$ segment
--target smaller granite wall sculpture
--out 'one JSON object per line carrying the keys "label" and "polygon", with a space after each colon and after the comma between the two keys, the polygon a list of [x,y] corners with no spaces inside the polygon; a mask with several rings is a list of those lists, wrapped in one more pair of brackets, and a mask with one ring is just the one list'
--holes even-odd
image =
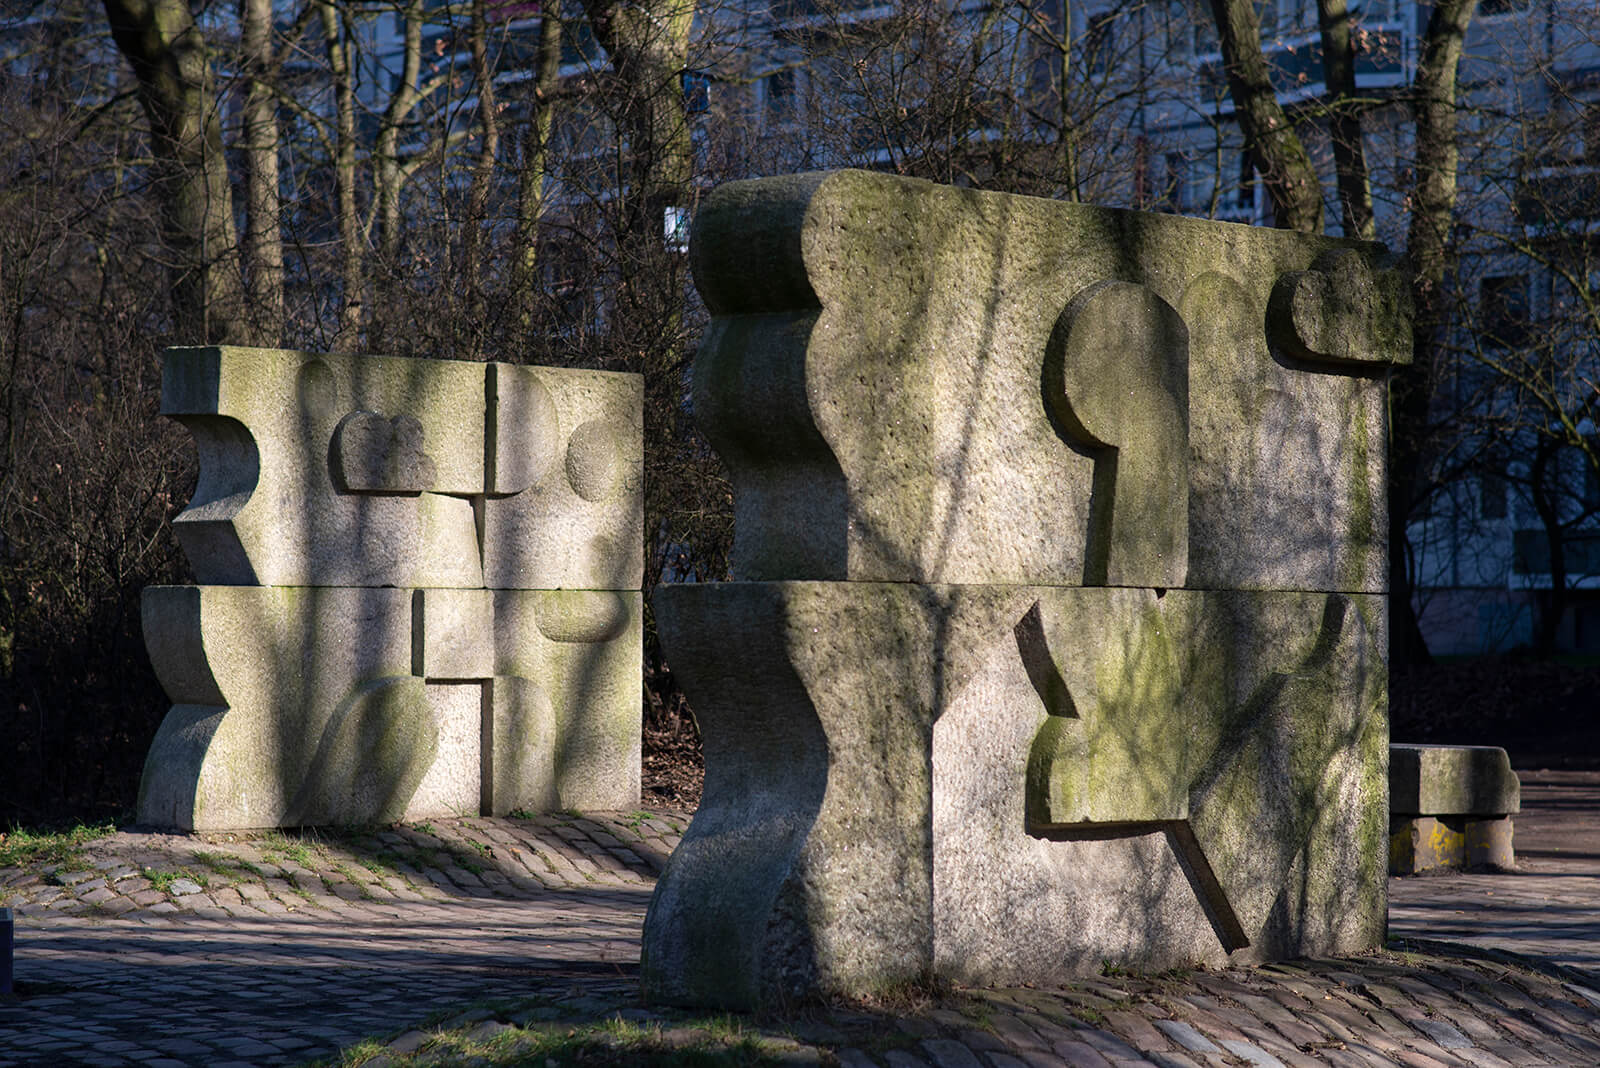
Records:
{"label": "smaller granite wall sculpture", "polygon": [[174,527],[200,586],[147,588],[142,607],[146,643],[159,678],[173,702],[147,757],[138,806],[140,823],[189,829],[371,823],[452,814],[633,806],[639,795],[642,594],[641,379],[634,375],[450,361],[326,355],[240,348],[195,348],[165,353],[162,411],[190,428],[199,449],[199,485]]}
{"label": "smaller granite wall sculpture", "polygon": [[1443,868],[1515,870],[1512,816],[1520,811],[1520,782],[1505,750],[1498,747],[1396,744],[1390,746],[1390,810],[1389,873],[1407,875]]}
{"label": "smaller granite wall sculpture", "polygon": [[729,184],[701,205],[691,257],[713,319],[694,367],[694,413],[729,468],[735,495],[734,582],[658,588],[654,601],[662,639],[703,731],[707,771],[701,808],[656,888],[643,936],[642,981],[651,998],[737,1007],[830,993],[859,994],[935,976],[973,984],[1047,982],[1113,964],[1149,968],[1354,951],[1381,944],[1385,921],[1386,802],[1385,389],[1390,368],[1409,359],[1405,287],[1380,248],[1272,231],[955,189],[859,171]]}

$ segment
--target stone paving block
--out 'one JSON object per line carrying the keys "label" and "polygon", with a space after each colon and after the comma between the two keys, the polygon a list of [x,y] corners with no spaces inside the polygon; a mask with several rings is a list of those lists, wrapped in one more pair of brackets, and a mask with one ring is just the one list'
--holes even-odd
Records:
{"label": "stone paving block", "polygon": [[1209,1053],[1221,1052],[1219,1047],[1190,1024],[1181,1020],[1154,1020],[1152,1025],[1181,1047],[1192,1052]]}
{"label": "stone paving block", "polygon": [[1077,1027],[1062,1024],[1037,1012],[1024,1011],[1017,1014],[1018,1019],[1042,1038],[1048,1046],[1064,1041],[1077,1041]]}
{"label": "stone paving block", "polygon": [[[1073,1062],[1058,1052],[1043,1053],[1029,1050],[1015,1054],[1031,1068],[1070,1068]],[[1116,1068],[1149,1068],[1150,1062],[1143,1059],[1136,1061],[1126,1061],[1113,1058],[1106,1062]]]}
{"label": "stone paving block", "polygon": [[1074,1068],[1110,1068],[1112,1062],[1108,1060],[1093,1046],[1085,1042],[1058,1043],[1052,1051]]}
{"label": "stone paving block", "polygon": [[1423,1053],[1401,1047],[1390,1051],[1390,1055],[1393,1059],[1394,1063],[1412,1068],[1450,1068],[1449,1063]]}
{"label": "stone paving block", "polygon": [[1000,1039],[1013,1049],[1023,1050],[1027,1049],[1048,1050],[1050,1045],[1040,1034],[1013,1014],[1007,1013],[996,1013],[988,1020],[989,1026]]}
{"label": "stone paving block", "polygon": [[1139,1059],[1139,1053],[1117,1036],[1107,1031],[1093,1027],[1085,1027],[1075,1032],[1075,1036],[1091,1046],[1109,1059]]}
{"label": "stone paving block", "polygon": [[1236,1039],[1220,1039],[1220,1043],[1227,1052],[1246,1062],[1255,1068],[1286,1068],[1282,1061],[1252,1043]]}
{"label": "stone paving block", "polygon": [[994,1051],[984,1051],[983,1056],[984,1061],[992,1068],[1029,1068],[1028,1062],[1002,1052]]}
{"label": "stone paving block", "polygon": [[1171,1046],[1162,1032],[1155,1027],[1146,1016],[1127,1012],[1106,1012],[1105,1020],[1118,1032],[1138,1045],[1144,1053],[1169,1050]]}
{"label": "stone paving block", "polygon": [[1150,1055],[1151,1062],[1161,1068],[1202,1068],[1197,1062],[1184,1054],[1173,1052],[1157,1052]]}
{"label": "stone paving block", "polygon": [[1279,1060],[1288,1068],[1312,1068],[1320,1062],[1304,1053],[1294,1044],[1285,1040],[1281,1035],[1258,1024],[1252,1027],[1241,1028],[1247,1040]]}
{"label": "stone paving block", "polygon": [[958,1041],[940,1038],[928,1038],[919,1043],[919,1047],[936,1068],[983,1068],[982,1063],[974,1052]]}

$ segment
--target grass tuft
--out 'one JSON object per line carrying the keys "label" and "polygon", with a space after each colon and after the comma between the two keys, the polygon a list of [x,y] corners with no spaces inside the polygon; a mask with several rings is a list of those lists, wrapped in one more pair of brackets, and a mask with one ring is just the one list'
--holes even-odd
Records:
{"label": "grass tuft", "polygon": [[82,859],[84,848],[88,843],[116,833],[116,827],[108,822],[92,825],[79,824],[61,831],[37,831],[21,828],[0,832],[0,868],[25,867],[37,864],[73,865]]}

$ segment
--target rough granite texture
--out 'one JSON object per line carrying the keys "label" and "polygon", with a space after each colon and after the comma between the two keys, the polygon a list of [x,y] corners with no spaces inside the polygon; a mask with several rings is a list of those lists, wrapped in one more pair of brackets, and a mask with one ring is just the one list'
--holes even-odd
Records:
{"label": "rough granite texture", "polygon": [[[1135,286],[1177,313],[1187,330],[1187,560],[1184,586],[1382,592],[1387,576],[1384,463],[1385,371],[1407,361],[1403,280],[1380,248],[1275,231],[961,189],[847,170],[734,183],[717,190],[699,210],[691,256],[699,288],[713,314],[693,375],[695,416],[728,466],[735,493],[734,579],[1082,584],[1100,511],[1094,506],[1097,458],[1057,420],[1044,365],[1063,313],[1101,282]],[[1375,327],[1310,341],[1338,349],[1341,361],[1312,362],[1272,345],[1265,325],[1278,281],[1333,252],[1350,253],[1368,271]],[[1162,436],[1182,431],[1174,355],[1136,359],[1141,425],[1168,422]],[[1093,336],[1074,341],[1102,373],[1127,358],[1130,338],[1163,329],[1160,315],[1124,332],[1115,320],[1084,324]],[[1184,457],[1159,439],[1140,444],[1170,458],[1117,481],[1116,491],[1149,505],[1150,469],[1175,471]],[[1162,531],[1179,530],[1182,495],[1168,501]],[[1290,303],[1305,334],[1306,297]]]}
{"label": "rough granite texture", "polygon": [[[1382,598],[1368,595],[1078,588],[798,582],[660,586],[656,616],[705,738],[707,775],[700,810],[656,893],[644,934],[642,979],[655,998],[705,1004],[750,1005],[817,992],[864,992],[937,974],[968,984],[1046,983],[1113,964],[1152,969],[1357,951],[1380,943],[1384,929],[1386,692]],[[1048,655],[1061,669],[1042,695],[1030,620],[1042,617]]]}
{"label": "rough granite texture", "polygon": [[1393,875],[1413,875],[1441,869],[1459,870],[1489,868],[1505,871],[1516,869],[1513,819],[1508,815],[1495,817],[1441,816],[1396,816],[1391,821],[1389,848],[1389,872]]}
{"label": "rough granite texture", "polygon": [[174,704],[147,758],[138,811],[141,823],[192,830],[381,821],[521,809],[630,807],[639,799],[642,608],[642,381],[635,375],[449,361],[325,355],[239,348],[170,349],[165,356],[162,410],[192,429],[200,455],[200,484],[174,527],[202,586],[147,589],[143,609],[148,650]]}
{"label": "rough granite texture", "polygon": [[969,984],[1042,984],[1112,964],[1146,969],[1358,951],[1382,944],[1387,826],[1385,399],[1389,369],[1409,361],[1406,287],[1379,246],[945,187],[862,171],[734,182],[702,203],[690,255],[712,319],[693,370],[694,413],[731,473],[736,521],[731,583],[659,588],[653,602],[664,647],[702,727],[707,769],[702,806],[657,887],[644,932],[641,981],[648,997],[687,1004],[750,1007],[821,994],[865,995],[938,976]]}
{"label": "rough granite texture", "polygon": [[1393,744],[1390,749],[1390,812],[1399,815],[1459,815],[1496,816],[1520,812],[1520,784],[1505,750],[1497,747],[1406,744]]}

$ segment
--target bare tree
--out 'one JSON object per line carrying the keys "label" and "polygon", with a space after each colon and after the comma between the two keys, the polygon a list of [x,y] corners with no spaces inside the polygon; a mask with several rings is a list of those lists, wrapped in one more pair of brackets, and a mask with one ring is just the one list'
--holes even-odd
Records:
{"label": "bare tree", "polygon": [[244,285],[209,47],[185,0],[104,0],[113,39],[132,67],[149,125],[152,151],[157,162],[156,182],[163,205],[163,243],[168,256],[179,336],[191,342],[250,340],[250,328],[243,309]]}

